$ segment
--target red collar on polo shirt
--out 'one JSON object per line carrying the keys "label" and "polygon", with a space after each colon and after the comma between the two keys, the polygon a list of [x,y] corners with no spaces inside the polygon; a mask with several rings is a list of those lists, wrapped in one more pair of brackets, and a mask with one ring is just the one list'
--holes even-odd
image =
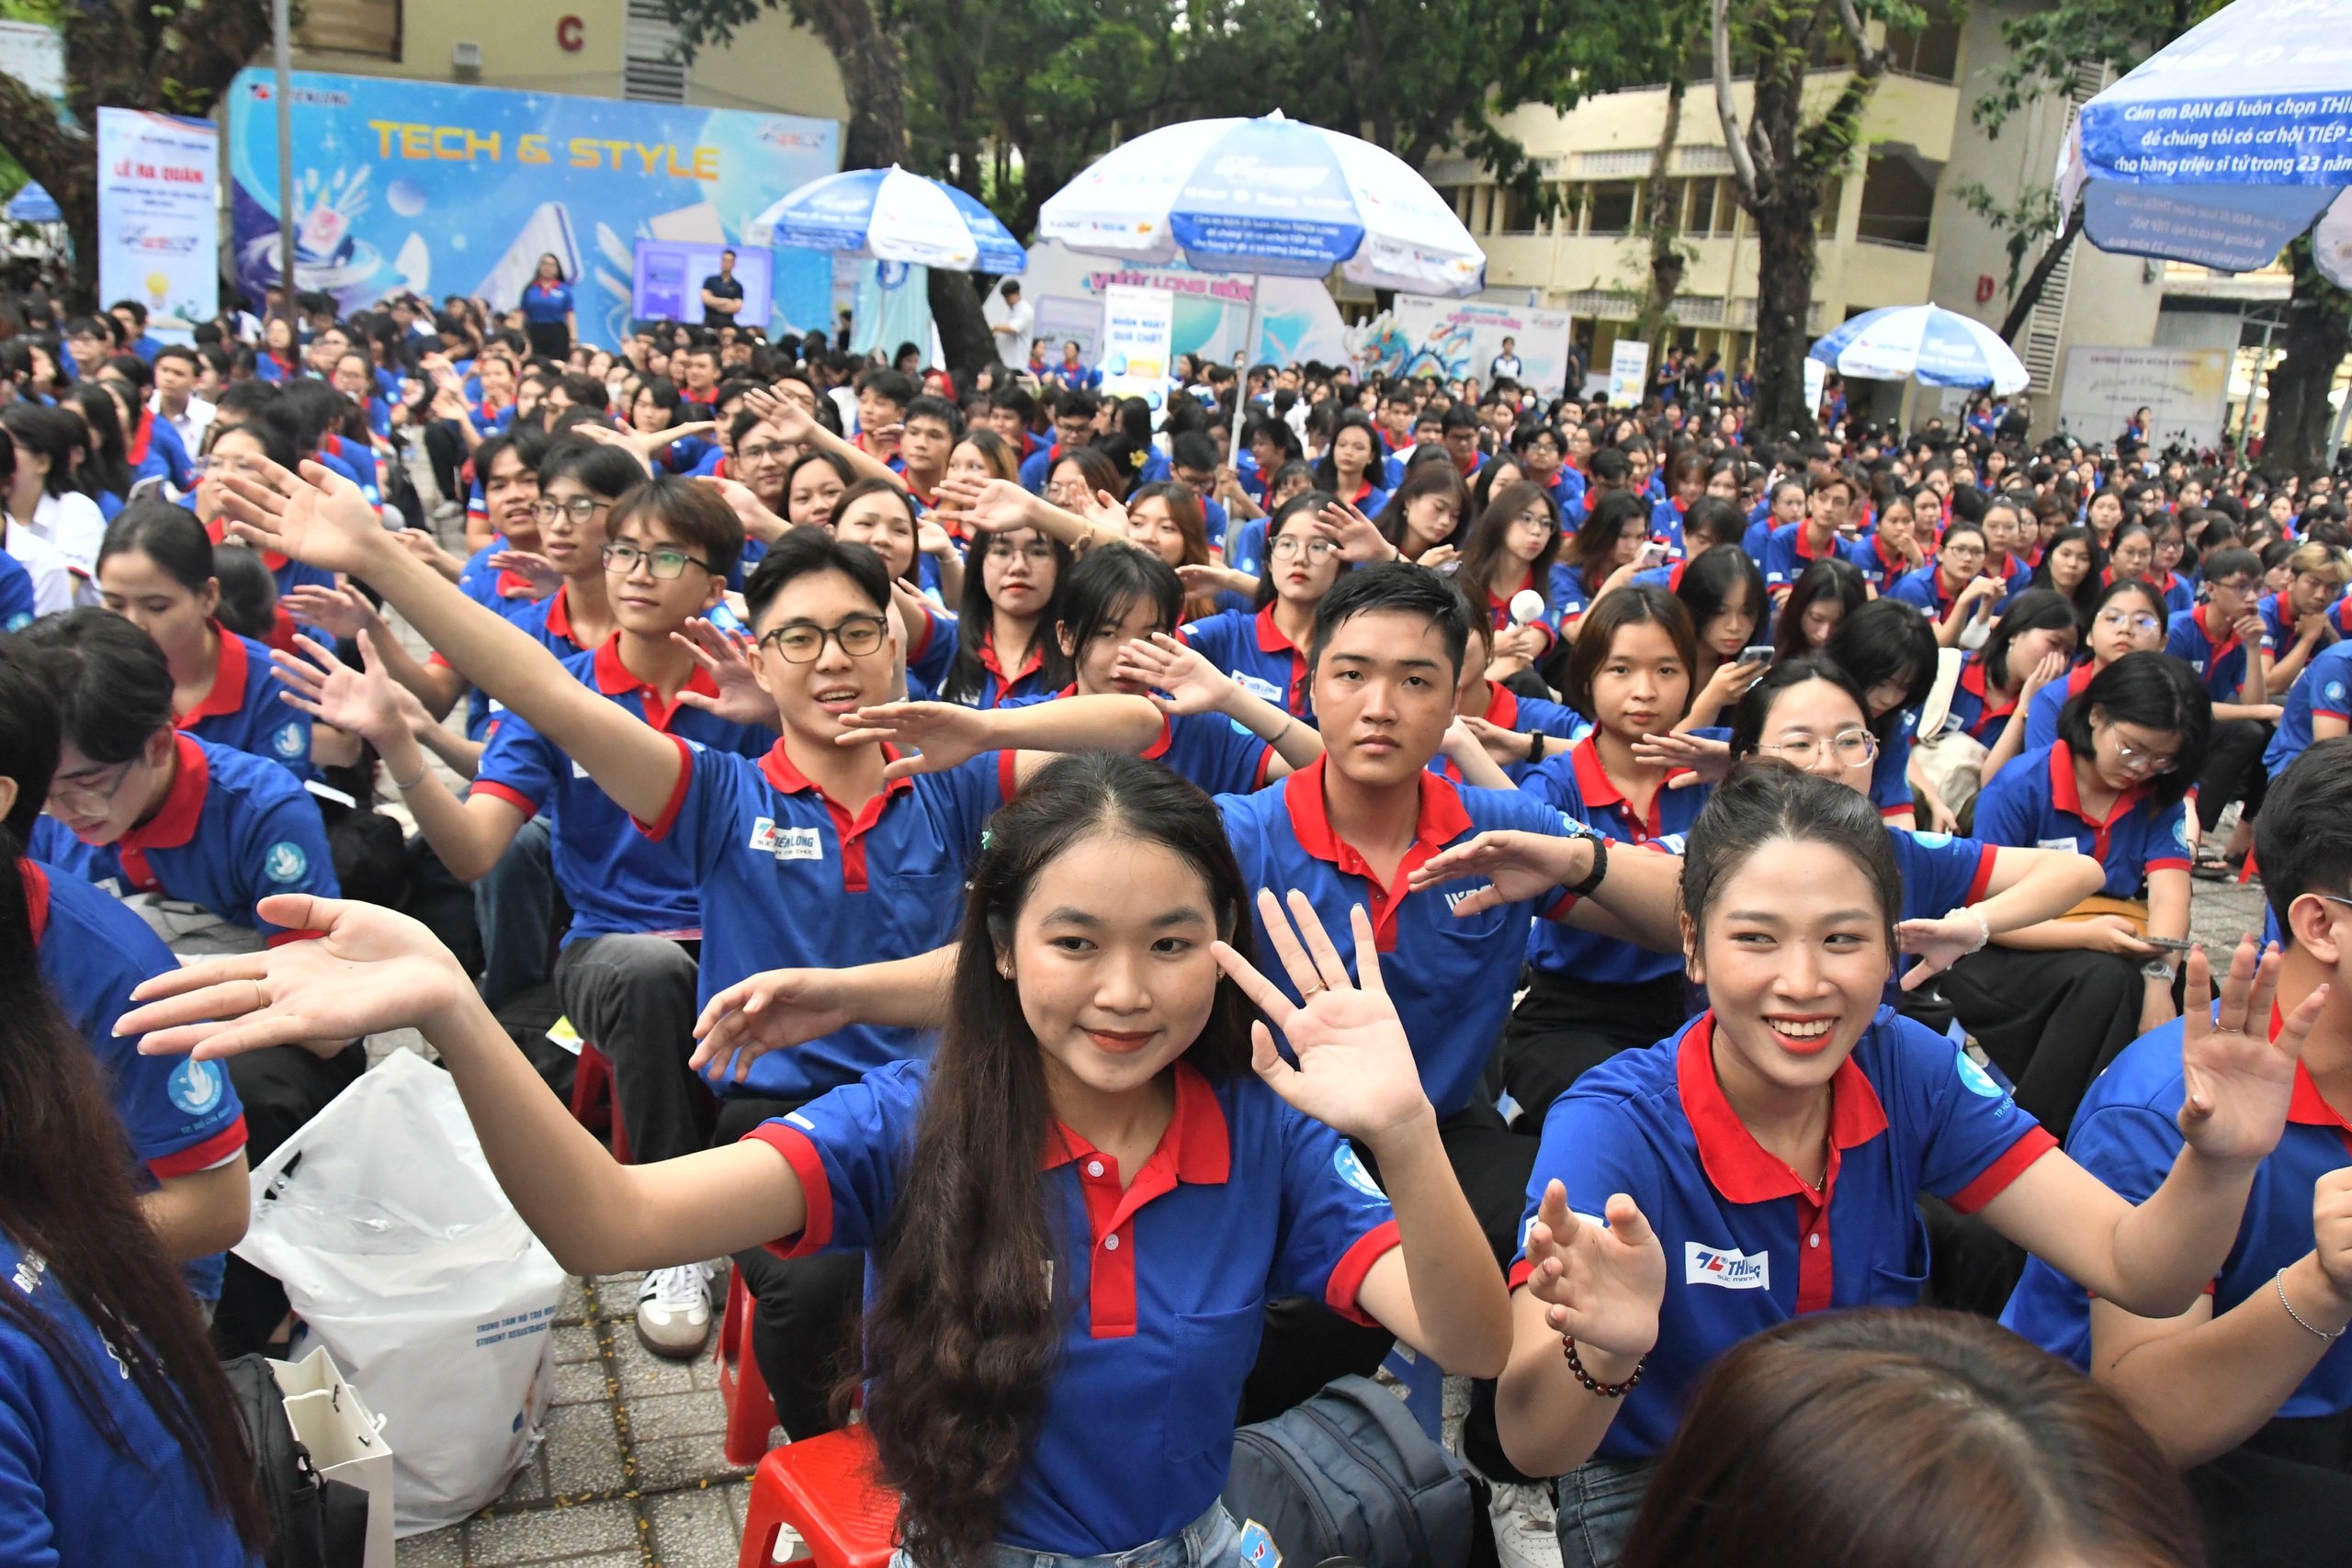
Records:
{"label": "red collar on polo shirt", "polygon": [[1288,701],[1285,705],[1294,713],[1298,712],[1300,693],[1306,680],[1306,663],[1304,653],[1279,628],[1275,623],[1273,606],[1270,604],[1257,612],[1255,618],[1257,641],[1261,650],[1268,653],[1288,651],[1292,654],[1293,672],[1287,694]]}
{"label": "red collar on polo shirt", "polygon": [[37,947],[45,933],[50,904],[50,883],[46,872],[39,863],[28,858],[18,858],[17,866],[28,910],[31,936]]}
{"label": "red collar on polo shirt", "polygon": [[[891,799],[916,787],[912,776],[891,779],[855,813],[801,773],[789,759],[785,740],[779,739],[762,758],[759,765],[764,777],[776,790],[786,795],[813,791],[821,798],[834,825],[840,841],[844,892],[865,892],[869,887],[864,838],[879,822]],[[884,761],[896,761],[900,753],[886,741],[880,749]]]}
{"label": "red collar on polo shirt", "polygon": [[1484,717],[1488,722],[1506,728],[1516,728],[1520,699],[1511,689],[1498,682],[1488,681],[1489,699]]}
{"label": "red collar on polo shirt", "polygon": [[1319,757],[1306,768],[1291,773],[1283,782],[1283,803],[1296,841],[1306,853],[1334,865],[1340,873],[1363,878],[1369,886],[1367,911],[1373,919],[1377,951],[1394,951],[1396,912],[1405,897],[1410,872],[1434,856],[1447,841],[1470,829],[1472,823],[1453,784],[1425,769],[1418,775],[1419,793],[1414,840],[1396,868],[1394,884],[1385,887],[1358,851],[1340,837],[1330,823],[1324,797],[1325,757]]}
{"label": "red collar on polo shirt", "polygon": [[2053,806],[2085,822],[2094,832],[2093,858],[2105,861],[2111,828],[2145,796],[2149,786],[2145,783],[2136,784],[2120,794],[2106,818],[2095,821],[2086,817],[2078,789],[2071,750],[2064,740],[2053,742],[2050,754],[2050,779]]}
{"label": "red collar on polo shirt", "polygon": [[1987,667],[1981,659],[1972,658],[1963,667],[1959,679],[1960,686],[1978,698],[1983,706],[1980,721],[2007,716],[2015,710],[2018,702],[2013,695],[2005,705],[1996,707],[1987,691]]}
{"label": "red collar on polo shirt", "polygon": [[1684,1033],[1677,1062],[1677,1089],[1709,1184],[1726,1201],[1748,1205],[1795,1197],[1799,1213],[1799,1282],[1795,1311],[1801,1314],[1826,1309],[1832,1299],[1832,1242],[1826,1219],[1845,1149],[1860,1146],[1886,1133],[1888,1125],[1882,1101],[1849,1053],[1830,1080],[1829,1150],[1823,1186],[1817,1196],[1788,1165],[1765,1151],[1729,1104],[1719,1083],[1712,1055],[1713,1016],[1710,1010]]}
{"label": "red collar on polo shirt", "polygon": [[1793,551],[1801,559],[1813,560],[1834,557],[1838,551],[1838,539],[1833,527],[1829,541],[1818,550],[1809,547],[1807,523],[1800,522],[1792,542]]}
{"label": "red collar on polo shirt", "polygon": [[2221,659],[2238,646],[2238,637],[2234,625],[2229,625],[2224,637],[2217,642],[2206,624],[2206,617],[2214,608],[2210,602],[2197,606],[2191,616],[2192,623],[2200,636],[2209,645],[2208,660]]}
{"label": "red collar on polo shirt", "polygon": [[219,641],[213,682],[204,699],[189,711],[175,717],[175,728],[187,730],[208,717],[237,713],[243,708],[250,659],[243,640],[214,619],[207,623]]}
{"label": "red collar on polo shirt", "polygon": [[546,621],[547,630],[552,636],[560,637],[578,647],[578,640],[573,632],[568,608],[569,583],[560,586],[550,603]]}
{"label": "red collar on polo shirt", "polygon": [[153,412],[141,406],[131,439],[127,445],[126,455],[128,462],[134,467],[145,462],[148,457],[153,432]]}
{"label": "red collar on polo shirt", "polygon": [[1001,666],[997,652],[993,646],[992,628],[983,634],[976,657],[985,670],[997,678],[1000,686],[999,698],[1008,694],[1012,686],[1042,668],[1044,643],[1043,627],[1033,639],[1026,658],[1019,669],[1008,678]]}
{"label": "red collar on polo shirt", "polygon": [[[1585,737],[1571,749],[1571,762],[1580,796],[1588,807],[1607,806],[1623,807],[1620,814],[1631,828],[1635,844],[1645,842],[1664,835],[1663,810],[1668,781],[1662,780],[1651,799],[1650,819],[1645,822],[1633,813],[1627,798],[1609,778],[1598,755],[1595,732]],[[1670,770],[1668,780],[1681,770]]]}
{"label": "red collar on polo shirt", "polygon": [[1374,492],[1374,487],[1369,479],[1365,478],[1354,494],[1346,498],[1348,504],[1360,506]]}
{"label": "red collar on polo shirt", "polygon": [[1122,1189],[1118,1163],[1057,1121],[1039,1168],[1048,1171],[1076,1163],[1091,1231],[1089,1314],[1091,1338],[1133,1337],[1137,1327],[1134,1219],[1142,1207],[1183,1183],[1213,1186],[1229,1180],[1232,1141],[1225,1116],[1208,1082],[1190,1065],[1179,1059],[1174,1071],[1175,1105],[1170,1122],[1133,1182]]}
{"label": "red collar on polo shirt", "polygon": [[135,891],[153,892],[161,884],[148,864],[145,852],[152,849],[175,849],[188,843],[197,830],[209,789],[209,765],[201,746],[187,734],[175,735],[177,764],[174,780],[160,808],[148,821],[124,833],[114,844],[124,873]]}
{"label": "red collar on polo shirt", "polygon": [[[681,706],[673,700],[665,704],[658,689],[640,679],[625,665],[619,652],[620,633],[616,632],[594,650],[594,671],[597,691],[610,697],[635,693],[643,706],[645,722],[657,730],[666,731]],[[691,679],[683,689],[715,698],[718,694],[715,683],[707,671],[697,665]]]}
{"label": "red collar on polo shirt", "polygon": [[[274,573],[287,566],[289,558],[280,553],[263,548],[259,553],[266,569]],[[206,525],[208,536],[212,544],[219,546],[227,542],[224,519],[216,519]]]}
{"label": "red collar on polo shirt", "polygon": [[2066,682],[2066,695],[2070,698],[2079,694],[2086,689],[2097,672],[2095,660],[2086,660],[2075,666],[2069,671]]}

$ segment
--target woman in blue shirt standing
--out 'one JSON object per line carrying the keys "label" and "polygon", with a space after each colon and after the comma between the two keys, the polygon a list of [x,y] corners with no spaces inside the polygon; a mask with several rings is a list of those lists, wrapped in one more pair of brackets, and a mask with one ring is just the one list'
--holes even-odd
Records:
{"label": "woman in blue shirt standing", "polygon": [[539,257],[534,280],[524,288],[519,303],[525,317],[525,330],[534,355],[561,362],[568,359],[576,325],[574,296],[557,256],[550,253]]}
{"label": "woman in blue shirt standing", "polygon": [[0,1561],[129,1567],[243,1568],[259,1563],[268,1528],[234,1402],[195,1304],[138,1204],[127,1160],[91,1157],[92,1152],[122,1146],[123,1133],[101,1089],[95,1058],[79,1042],[41,981],[18,841],[0,828],[0,1100],[9,1107],[0,1141]]}

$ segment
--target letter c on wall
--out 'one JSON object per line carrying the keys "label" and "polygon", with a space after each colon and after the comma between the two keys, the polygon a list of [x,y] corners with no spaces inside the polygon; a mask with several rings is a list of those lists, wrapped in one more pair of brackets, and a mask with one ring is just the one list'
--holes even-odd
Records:
{"label": "letter c on wall", "polygon": [[565,15],[559,19],[555,31],[556,39],[560,49],[567,52],[578,52],[583,46],[583,24],[581,17],[575,15]]}

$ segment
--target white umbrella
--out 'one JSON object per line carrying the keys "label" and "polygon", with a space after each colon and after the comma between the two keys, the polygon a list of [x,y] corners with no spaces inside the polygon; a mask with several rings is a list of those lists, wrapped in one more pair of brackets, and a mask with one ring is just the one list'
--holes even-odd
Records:
{"label": "white umbrella", "polygon": [[2314,247],[2321,268],[2339,285],[2352,288],[2352,245],[2329,241],[2352,227],[2352,209],[2339,198],[2352,174],[2352,0],[2237,0],[2178,39],[2086,104],[2062,150],[2057,186],[2065,210],[2082,195],[2086,237],[2102,251],[2184,261],[2231,272],[2258,269],[2334,207]]}
{"label": "white umbrella", "polygon": [[[1359,286],[1451,296],[1474,295],[1483,288],[1485,257],[1447,203],[1399,158],[1356,137],[1285,118],[1278,111],[1263,118],[1209,118],[1156,129],[1113,150],[1043,204],[1037,231],[1078,252],[1159,265],[1180,257],[1204,272],[1324,277],[1334,268]],[[1245,338],[1245,362],[1258,352],[1261,290],[1253,287]]]}
{"label": "white umbrella", "polygon": [[1807,355],[1849,378],[1887,380],[1917,380],[1927,385],[1992,388],[2003,395],[2027,387],[2030,378],[2013,350],[1990,328],[1970,317],[1930,305],[1875,309],[1849,320],[1812,345]]}
{"label": "white umbrella", "polygon": [[846,171],[802,186],[777,201],[747,226],[747,240],[752,244],[777,244],[956,271],[1023,272],[1026,252],[984,205],[955,186],[893,167]]}

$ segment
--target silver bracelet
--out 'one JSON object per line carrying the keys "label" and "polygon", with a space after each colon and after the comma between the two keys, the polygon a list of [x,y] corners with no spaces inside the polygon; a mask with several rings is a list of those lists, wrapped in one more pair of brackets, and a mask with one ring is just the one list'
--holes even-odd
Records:
{"label": "silver bracelet", "polygon": [[2283,1280],[2283,1267],[2274,1276],[2274,1287],[2283,1307],[2295,1323],[2308,1332],[2324,1340],[2333,1341],[2343,1337],[2346,1330],[2341,1328],[2332,1333],[2319,1328],[2301,1317],[2290,1303],[2284,1289]]}
{"label": "silver bracelet", "polygon": [[1950,910],[1945,918],[1949,919],[1964,914],[1974,919],[1979,929],[1979,935],[1973,943],[1966,949],[1966,953],[1972,954],[1981,951],[1990,942],[1989,922],[1980,910],[1972,906],[1964,906]]}
{"label": "silver bracelet", "polygon": [[397,793],[404,795],[423,783],[430,769],[429,759],[421,766],[418,774],[413,779],[402,783],[395,774],[391,781]]}

